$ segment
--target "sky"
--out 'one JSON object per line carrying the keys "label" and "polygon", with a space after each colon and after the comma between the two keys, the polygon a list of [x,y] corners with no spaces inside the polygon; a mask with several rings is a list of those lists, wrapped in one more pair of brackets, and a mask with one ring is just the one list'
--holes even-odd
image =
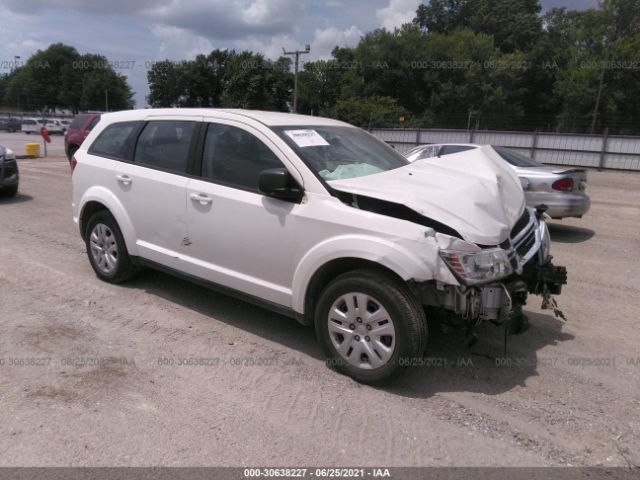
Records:
{"label": "sky", "polygon": [[[281,55],[283,46],[288,50],[303,49],[306,43],[311,45],[311,53],[303,57],[305,61],[328,57],[335,46],[355,46],[363,34],[380,27],[392,29],[412,20],[420,0],[0,0],[0,73],[8,73],[16,55],[23,61],[38,50],[59,42],[73,46],[81,53],[97,53],[106,56],[128,80],[135,94],[136,107],[146,107],[147,84],[146,71],[153,62],[167,58],[173,60],[191,59],[200,53],[207,53],[216,48],[256,51],[274,59]],[[543,10],[561,6],[571,9],[582,9],[597,6],[597,0],[541,0]]]}

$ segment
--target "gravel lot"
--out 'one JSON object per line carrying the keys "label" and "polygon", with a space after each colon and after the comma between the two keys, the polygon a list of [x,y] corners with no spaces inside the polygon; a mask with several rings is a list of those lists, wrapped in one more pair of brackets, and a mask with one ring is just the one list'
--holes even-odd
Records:
{"label": "gravel lot", "polygon": [[[92,272],[82,242],[70,216],[70,174],[67,160],[61,157],[19,161],[21,176],[20,194],[15,200],[0,199],[0,393],[0,466],[129,465],[309,466],[536,465],[625,466],[640,463],[640,356],[638,326],[640,307],[640,174],[624,172],[589,172],[589,190],[594,205],[585,218],[552,223],[555,262],[569,267],[569,284],[558,300],[569,321],[565,324],[539,308],[540,300],[533,296],[526,308],[533,326],[526,334],[510,338],[509,366],[495,361],[501,354],[502,330],[489,326],[471,352],[465,351],[463,333],[443,334],[431,328],[429,353],[436,365],[414,369],[392,386],[380,389],[362,386],[327,369],[312,330],[280,316],[151,270],[126,285],[114,286],[99,281]],[[209,365],[177,365],[179,359],[206,358]]]}
{"label": "gravel lot", "polygon": [[[9,133],[7,132],[0,132],[0,144],[13,150],[16,155],[21,156],[26,154],[25,143],[40,143],[40,155],[44,157],[44,147],[42,137],[38,134],[28,134],[20,132]],[[51,143],[47,144],[47,156],[53,158],[60,157],[64,157],[65,153],[64,146],[64,137],[58,134],[54,134],[50,136],[51,138]]]}

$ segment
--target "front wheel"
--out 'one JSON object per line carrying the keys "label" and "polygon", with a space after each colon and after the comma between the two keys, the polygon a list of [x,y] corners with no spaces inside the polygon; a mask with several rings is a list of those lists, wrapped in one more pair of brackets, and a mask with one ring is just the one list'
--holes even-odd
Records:
{"label": "front wheel", "polygon": [[343,274],[335,279],[323,290],[315,312],[315,322],[316,334],[328,358],[327,362],[330,366],[362,383],[375,384],[390,380],[401,374],[413,358],[420,357],[425,350],[427,338],[427,325],[423,309],[415,297],[404,284],[390,275],[372,270],[358,270]]}

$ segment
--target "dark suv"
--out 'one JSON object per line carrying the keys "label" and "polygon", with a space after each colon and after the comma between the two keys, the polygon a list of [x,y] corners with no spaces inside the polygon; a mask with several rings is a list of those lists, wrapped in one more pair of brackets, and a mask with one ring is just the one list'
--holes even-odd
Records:
{"label": "dark suv", "polygon": [[12,197],[17,194],[19,181],[19,175],[17,163],[14,155],[11,150],[0,145],[0,196],[7,196]]}
{"label": "dark suv", "polygon": [[21,131],[21,122],[19,118],[15,117],[0,117],[0,131],[5,130],[9,132]]}
{"label": "dark suv", "polygon": [[65,135],[65,151],[67,156],[70,161],[76,151],[80,146],[88,134],[98,122],[100,119],[101,113],[87,113],[77,115],[70,124]]}

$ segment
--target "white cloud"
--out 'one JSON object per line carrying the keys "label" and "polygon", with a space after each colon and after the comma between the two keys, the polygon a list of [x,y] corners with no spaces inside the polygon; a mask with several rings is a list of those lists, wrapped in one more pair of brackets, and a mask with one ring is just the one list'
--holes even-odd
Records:
{"label": "white cloud", "polygon": [[334,27],[329,27],[323,30],[317,29],[315,32],[314,38],[311,44],[314,54],[314,58],[322,58],[326,59],[330,57],[330,53],[336,46],[345,47],[352,47],[357,44],[364,33],[354,25],[344,30],[340,30]]}
{"label": "white cloud", "polygon": [[154,36],[160,41],[155,60],[170,58],[179,58],[190,59],[202,53],[207,55],[214,48],[211,42],[207,39],[182,28],[159,24],[149,28]]}
{"label": "white cloud", "polygon": [[249,35],[276,35],[293,31],[295,25],[303,10],[303,2],[295,0],[127,0],[102,0],[96,1],[74,0],[3,0],[7,10],[24,15],[32,15],[45,13],[54,9],[59,12],[64,11],[87,15],[108,15],[139,19],[155,25],[162,25],[181,28],[208,39],[237,39]]}
{"label": "white cloud", "polygon": [[388,6],[376,10],[376,15],[380,23],[380,26],[391,31],[395,28],[412,21],[415,16],[417,8],[420,3],[420,0],[389,0]]}
{"label": "white cloud", "polygon": [[260,35],[279,35],[293,31],[301,9],[300,3],[295,0],[165,0],[152,7],[143,9],[140,13],[146,19],[159,24],[181,28],[208,39],[241,39],[247,36]]}

